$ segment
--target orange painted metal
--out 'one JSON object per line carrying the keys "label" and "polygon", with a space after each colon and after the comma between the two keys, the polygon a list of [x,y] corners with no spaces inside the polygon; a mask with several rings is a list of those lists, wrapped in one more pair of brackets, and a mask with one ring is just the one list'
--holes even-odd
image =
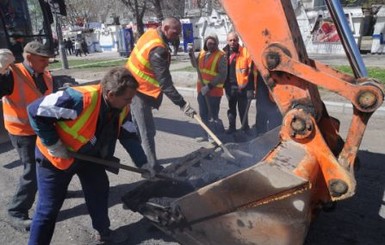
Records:
{"label": "orange painted metal", "polygon": [[[327,187],[329,197],[314,195],[314,203],[347,198],[354,195],[356,185],[353,170],[355,160],[369,117],[383,103],[384,89],[376,81],[369,79],[358,79],[339,72],[323,64],[309,59],[300,34],[291,2],[286,0],[260,1],[246,0],[240,1],[222,0],[223,6],[233,23],[236,29],[249,51],[257,67],[284,117],[281,133],[282,141],[294,141],[305,149],[307,157],[299,162],[293,173],[308,180],[314,185]],[[344,144],[341,139],[335,126],[334,119],[329,117],[318,93],[318,86],[340,94],[353,104],[354,112],[348,135]],[[273,152],[265,158],[274,165],[276,152]],[[305,122],[304,127],[298,122],[298,117]],[[325,183],[318,183],[321,179]],[[310,126],[306,125],[306,120]]]}
{"label": "orange painted metal", "polygon": [[[354,165],[359,147],[368,121],[373,112],[384,102],[384,88],[372,79],[364,78],[357,79],[309,58],[304,45],[290,0],[221,0],[223,6],[244,43],[248,49],[258,70],[263,78],[283,116],[283,121],[279,134],[279,141],[259,162],[175,199],[166,208],[148,204],[141,206],[140,212],[153,221],[155,225],[184,244],[300,244],[304,241],[309,225],[315,214],[324,204],[351,197],[355,193],[356,183],[354,175]],[[345,142],[339,134],[339,122],[328,115],[326,108],[321,99],[318,90],[319,86],[338,93],[353,104],[353,115]],[[258,139],[267,141],[264,135]],[[126,205],[132,201],[128,196]],[[140,193],[147,193],[145,189]]]}

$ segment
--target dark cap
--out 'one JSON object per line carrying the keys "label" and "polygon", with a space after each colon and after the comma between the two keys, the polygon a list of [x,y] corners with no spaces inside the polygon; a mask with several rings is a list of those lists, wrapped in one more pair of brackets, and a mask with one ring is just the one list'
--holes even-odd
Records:
{"label": "dark cap", "polygon": [[47,45],[45,45],[37,41],[34,41],[27,43],[24,48],[24,52],[33,54],[45,57],[53,58],[54,56],[54,55]]}

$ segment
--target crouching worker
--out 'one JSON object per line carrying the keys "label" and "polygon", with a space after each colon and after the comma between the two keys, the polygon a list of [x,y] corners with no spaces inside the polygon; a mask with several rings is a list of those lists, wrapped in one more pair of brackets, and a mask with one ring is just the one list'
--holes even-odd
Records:
{"label": "crouching worker", "polygon": [[[107,73],[98,85],[71,87],[37,100],[28,106],[28,112],[32,127],[38,136],[36,146],[37,179],[39,191],[37,205],[30,232],[29,244],[40,245],[49,244],[53,235],[56,219],[66,196],[68,186],[73,176],[77,173],[83,190],[86,204],[92,221],[92,225],[96,232],[95,239],[101,242],[116,242],[109,228],[110,224],[108,213],[109,180],[104,166],[94,163],[81,161],[70,157],[70,150],[81,154],[104,159],[112,159],[117,139],[127,125],[126,120],[129,114],[129,105],[135,95],[138,84],[126,68],[114,68]],[[127,144],[123,144],[128,152]],[[143,149],[140,149],[142,154],[144,155]]]}

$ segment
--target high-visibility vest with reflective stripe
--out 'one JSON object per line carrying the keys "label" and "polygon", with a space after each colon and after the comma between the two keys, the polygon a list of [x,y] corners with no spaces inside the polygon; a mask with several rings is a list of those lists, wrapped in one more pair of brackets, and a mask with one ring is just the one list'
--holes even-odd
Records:
{"label": "high-visibility vest with reflective stripe", "polygon": [[250,70],[251,63],[252,61],[250,56],[246,48],[245,48],[241,46],[239,48],[239,54],[236,59],[236,66],[235,64],[237,82],[239,89],[241,89],[245,88],[248,82],[248,77]]}
{"label": "high-visibility vest with reflective stripe", "polygon": [[[218,75],[218,68],[219,60],[226,54],[222,51],[218,50],[211,54],[208,58],[208,59],[205,58],[206,52],[202,50],[199,55],[198,61],[198,65],[200,72],[202,76],[202,82],[201,82],[198,77],[197,88],[198,93],[200,92],[202,87],[203,87],[203,84],[207,85],[208,84]],[[223,94],[223,87],[224,83],[219,83],[209,91],[208,95],[211,96],[222,96]]]}
{"label": "high-visibility vest with reflective stripe", "polygon": [[[56,130],[62,142],[66,145],[68,150],[73,151],[77,151],[95,137],[95,133],[101,105],[101,98],[102,98],[100,85],[93,85],[87,86],[72,87],[83,94],[83,110],[77,118],[73,120],[60,121],[56,123]],[[46,146],[42,143],[40,138],[38,137],[36,145],[45,157],[57,168],[63,170],[68,169],[74,161],[73,157],[68,159],[54,157],[49,154]],[[129,111],[129,107],[127,105],[119,115],[119,129],[123,122]]]}
{"label": "high-visibility vest with reflective stripe", "polygon": [[138,41],[129,58],[128,59],[126,66],[139,83],[139,88],[136,90],[149,96],[156,98],[160,95],[161,91],[159,83],[156,79],[155,75],[150,64],[149,55],[151,50],[157,47],[162,47],[166,48],[167,44],[163,40],[156,29],[150,29],[142,35]]}
{"label": "high-visibility vest with reflective stripe", "polygon": [[[43,95],[36,86],[36,85],[31,75],[24,65],[20,63],[15,65],[22,75],[20,75],[14,71],[11,73],[13,74],[14,86],[13,91],[11,95],[7,95],[2,98],[4,117],[4,123],[5,127],[9,133],[16,135],[21,135],[26,136],[31,135],[35,135],[35,133],[31,127],[29,121],[27,110],[27,106],[32,102],[37,99],[43,96]],[[43,75],[44,81],[48,89],[45,91],[44,95],[50,94],[53,90],[53,86],[52,77],[48,71],[45,71]]]}

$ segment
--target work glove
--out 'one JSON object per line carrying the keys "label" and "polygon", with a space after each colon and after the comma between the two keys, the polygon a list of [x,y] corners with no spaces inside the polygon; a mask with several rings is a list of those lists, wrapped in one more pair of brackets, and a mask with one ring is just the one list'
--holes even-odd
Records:
{"label": "work glove", "polygon": [[194,50],[193,45],[192,43],[188,43],[187,48],[188,53],[190,54],[194,54]]}
{"label": "work glove", "polygon": [[192,108],[188,102],[186,102],[186,104],[181,108],[185,114],[186,115],[189,117],[194,118],[194,116],[196,113],[196,111]]}
{"label": "work glove", "polygon": [[0,74],[4,75],[7,71],[9,67],[15,60],[15,58],[12,52],[8,49],[0,49]]}
{"label": "work glove", "polygon": [[254,91],[252,90],[247,90],[246,93],[247,99],[250,100],[251,100],[255,98],[254,93]]}
{"label": "work glove", "polygon": [[137,129],[135,125],[132,121],[128,120],[121,126],[128,132],[131,133],[135,133],[135,134],[137,133]]}
{"label": "work glove", "polygon": [[49,154],[54,157],[62,158],[66,158],[66,159],[70,158],[68,151],[66,147],[62,142],[60,139],[54,144],[49,146],[46,146]]}
{"label": "work glove", "polygon": [[205,85],[205,86],[201,88],[201,93],[204,97],[210,90],[210,87],[207,85]]}

